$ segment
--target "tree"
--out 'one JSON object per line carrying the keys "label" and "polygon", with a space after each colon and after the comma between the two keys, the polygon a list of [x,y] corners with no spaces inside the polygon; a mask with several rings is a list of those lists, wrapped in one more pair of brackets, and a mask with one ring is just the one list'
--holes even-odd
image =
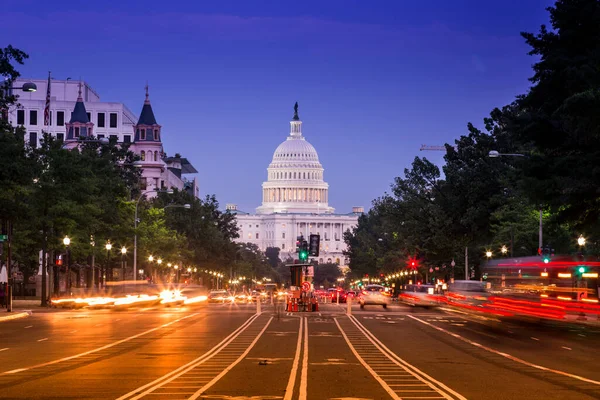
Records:
{"label": "tree", "polygon": [[318,286],[324,286],[326,289],[337,284],[337,279],[341,277],[342,273],[338,265],[334,263],[327,263],[323,264],[318,264],[315,268],[313,282],[316,288]]}
{"label": "tree", "polygon": [[569,222],[577,232],[586,232],[596,235],[600,234],[598,220],[600,216],[600,206],[597,189],[600,183],[597,167],[600,157],[600,41],[600,3],[596,0],[559,0],[549,9],[552,31],[543,25],[537,34],[521,33],[531,50],[529,54],[539,58],[533,66],[534,74],[530,79],[533,85],[527,93],[517,98],[515,105],[521,111],[512,121],[513,127],[511,131],[516,147],[531,152],[531,159],[522,165],[525,177],[522,181],[522,187],[534,204],[546,204],[553,217],[562,223]]}
{"label": "tree", "polygon": [[265,251],[265,255],[267,258],[269,263],[273,269],[277,268],[281,262],[279,258],[280,250],[278,247],[267,247]]}

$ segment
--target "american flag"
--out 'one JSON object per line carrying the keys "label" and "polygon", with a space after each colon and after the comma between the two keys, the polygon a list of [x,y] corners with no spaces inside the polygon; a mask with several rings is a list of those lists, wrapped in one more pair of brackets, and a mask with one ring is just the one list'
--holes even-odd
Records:
{"label": "american flag", "polygon": [[51,88],[51,84],[50,71],[48,77],[47,91],[45,107],[44,112],[44,125],[49,127],[50,123],[50,108]]}

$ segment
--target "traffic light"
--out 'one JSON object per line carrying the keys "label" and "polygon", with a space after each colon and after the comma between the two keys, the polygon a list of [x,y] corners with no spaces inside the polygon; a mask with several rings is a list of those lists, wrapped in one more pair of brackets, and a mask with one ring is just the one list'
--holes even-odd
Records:
{"label": "traffic light", "polygon": [[578,269],[578,272],[582,274],[586,272],[586,268],[584,266],[580,266]]}
{"label": "traffic light", "polygon": [[304,262],[308,261],[309,250],[308,247],[308,242],[301,237],[302,239],[300,242],[300,244],[298,252],[299,256],[298,256],[300,261]]}
{"label": "traffic light", "polygon": [[320,244],[320,235],[316,234],[311,234],[309,238],[309,247],[308,251],[310,256],[314,256],[315,257],[319,256]]}
{"label": "traffic light", "polygon": [[551,249],[551,248],[547,246],[543,248],[541,252],[542,260],[545,264],[548,264],[551,260],[551,258],[554,254],[554,249]]}
{"label": "traffic light", "polygon": [[296,247],[296,253],[300,253],[301,247],[302,249],[302,244],[304,240],[303,236],[301,235],[302,236],[297,236]]}

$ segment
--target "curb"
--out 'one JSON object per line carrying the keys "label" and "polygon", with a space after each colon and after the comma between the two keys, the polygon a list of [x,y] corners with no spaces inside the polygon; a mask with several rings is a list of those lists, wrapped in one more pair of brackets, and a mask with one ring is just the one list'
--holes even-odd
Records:
{"label": "curb", "polygon": [[32,314],[31,313],[30,311],[22,311],[24,312],[19,312],[9,315],[4,316],[0,316],[0,322],[1,322],[18,319],[27,317]]}

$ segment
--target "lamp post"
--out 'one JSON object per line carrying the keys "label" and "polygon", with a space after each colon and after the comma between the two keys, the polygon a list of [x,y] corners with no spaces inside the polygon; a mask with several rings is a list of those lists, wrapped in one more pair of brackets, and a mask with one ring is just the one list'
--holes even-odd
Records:
{"label": "lamp post", "polygon": [[[101,281],[102,279],[103,286],[105,285],[106,275],[109,271],[113,272],[110,269],[110,252],[112,248],[112,245],[109,240],[106,244],[105,248],[107,252],[107,256],[106,267],[102,275]],[[110,279],[110,275],[109,273],[109,277]]]}
{"label": "lamp post", "polygon": [[157,193],[163,193],[172,194],[174,190],[170,189],[165,190],[150,190],[142,192],[138,198],[136,202],[135,212],[134,219],[134,241],[133,264],[133,277],[134,281],[136,280],[137,270],[137,234],[138,214],[138,209],[140,201],[146,194],[154,192]]}
{"label": "lamp post", "polygon": [[67,272],[66,277],[66,289],[67,293],[70,293],[71,284],[70,273],[70,264],[71,260],[70,253],[70,246],[71,240],[68,236],[64,236],[63,243],[66,249],[66,255],[67,259],[66,272]]}
{"label": "lamp post", "polygon": [[126,247],[124,245],[121,249],[121,261],[122,273],[121,280],[124,281],[125,279],[125,258],[127,251]]}
{"label": "lamp post", "polygon": [[21,90],[24,92],[29,92],[29,93],[37,91],[37,87],[35,83],[31,82],[26,82],[20,87],[7,87],[3,89],[10,90]]}
{"label": "lamp post", "polygon": [[95,270],[95,243],[93,235],[89,238],[91,239],[90,244],[92,246],[92,250],[91,269],[91,286],[90,284],[92,291],[94,288],[94,284],[95,278],[94,280]]}
{"label": "lamp post", "polygon": [[577,240],[578,245],[581,247],[585,246],[586,242],[586,240],[581,234],[580,236]]}

